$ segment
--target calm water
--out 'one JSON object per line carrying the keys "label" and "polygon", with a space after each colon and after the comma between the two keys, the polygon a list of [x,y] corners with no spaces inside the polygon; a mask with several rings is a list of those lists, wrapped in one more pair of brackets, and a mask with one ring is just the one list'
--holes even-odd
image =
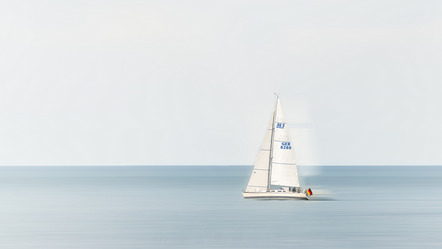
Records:
{"label": "calm water", "polygon": [[442,167],[317,167],[301,168],[305,175],[303,181],[315,191],[326,193],[310,201],[290,200],[283,201],[255,200],[243,200],[241,193],[247,182],[251,167],[188,166],[170,167],[0,167],[0,248],[219,248],[442,248]]}

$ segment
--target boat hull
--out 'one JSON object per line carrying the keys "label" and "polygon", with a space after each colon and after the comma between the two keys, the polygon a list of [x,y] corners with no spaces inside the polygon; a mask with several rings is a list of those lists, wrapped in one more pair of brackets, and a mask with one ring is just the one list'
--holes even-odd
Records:
{"label": "boat hull", "polygon": [[305,193],[285,192],[243,192],[243,197],[249,199],[259,199],[257,198],[266,199],[301,199],[308,200],[309,198]]}

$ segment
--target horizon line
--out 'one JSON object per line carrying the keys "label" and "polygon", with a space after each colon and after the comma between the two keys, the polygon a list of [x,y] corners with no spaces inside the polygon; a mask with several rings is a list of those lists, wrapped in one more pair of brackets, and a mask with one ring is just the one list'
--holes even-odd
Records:
{"label": "horizon line", "polygon": [[[194,164],[196,165],[188,164],[130,164],[124,165],[126,164],[96,165],[87,165],[83,164],[75,165],[62,165],[50,164],[48,165],[0,165],[0,167],[177,167],[175,166],[182,167],[190,167],[188,166],[197,167],[205,167],[209,166],[220,167],[252,167],[254,164]],[[384,164],[386,165],[378,164],[347,164],[343,165],[331,164],[325,165],[296,165],[302,167],[405,167],[410,167],[408,166],[414,167],[418,166],[423,167],[434,167],[442,166],[442,164],[427,164],[423,165],[411,164],[406,165],[394,164]]]}

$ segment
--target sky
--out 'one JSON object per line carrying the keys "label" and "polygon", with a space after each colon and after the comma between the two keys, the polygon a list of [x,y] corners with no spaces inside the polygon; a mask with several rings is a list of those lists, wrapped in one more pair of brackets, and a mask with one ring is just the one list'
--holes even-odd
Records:
{"label": "sky", "polygon": [[175,1],[101,0],[77,1],[19,1],[2,1],[0,12],[0,165],[252,165],[275,104],[274,92],[279,93],[293,139],[296,159],[299,165],[442,165],[442,160],[442,9],[440,1],[375,0],[369,1],[290,0],[256,1]]}

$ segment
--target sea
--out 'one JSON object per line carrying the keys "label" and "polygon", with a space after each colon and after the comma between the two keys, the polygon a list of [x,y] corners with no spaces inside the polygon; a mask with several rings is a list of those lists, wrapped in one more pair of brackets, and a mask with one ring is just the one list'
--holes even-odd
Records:
{"label": "sea", "polygon": [[102,166],[78,167],[34,166],[30,167],[0,167],[0,248],[14,249],[31,248],[51,249],[72,248],[116,248],[120,249],[143,248],[279,248],[442,248],[442,166],[349,166],[299,167],[302,183],[314,191],[311,200],[261,200],[243,199],[241,192],[246,186],[253,166]]}

